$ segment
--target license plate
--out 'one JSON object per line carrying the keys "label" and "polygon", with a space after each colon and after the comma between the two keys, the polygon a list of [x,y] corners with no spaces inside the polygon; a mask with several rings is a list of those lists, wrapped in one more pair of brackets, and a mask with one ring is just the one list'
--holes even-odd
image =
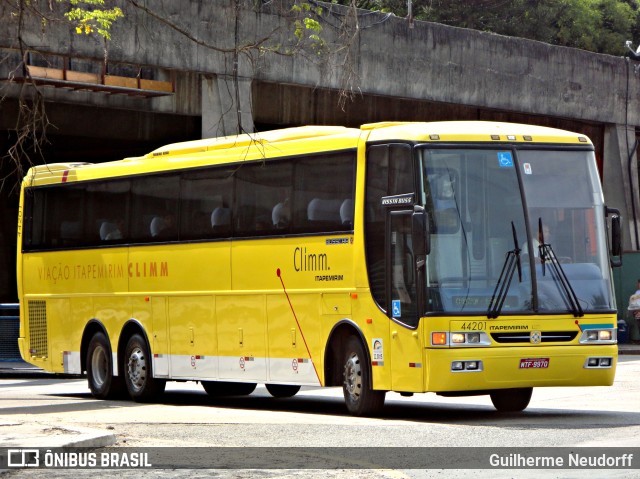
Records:
{"label": "license plate", "polygon": [[528,358],[520,360],[520,369],[543,368],[548,368],[549,364],[549,358]]}

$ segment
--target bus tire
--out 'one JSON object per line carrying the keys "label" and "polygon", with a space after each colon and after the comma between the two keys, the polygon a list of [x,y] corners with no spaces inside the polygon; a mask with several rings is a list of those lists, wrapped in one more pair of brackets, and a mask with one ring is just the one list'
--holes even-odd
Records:
{"label": "bus tire", "polygon": [[250,395],[255,389],[257,385],[256,383],[241,383],[218,381],[202,381],[202,385],[206,392],[211,396],[239,396]]}
{"label": "bus tire", "polygon": [[493,404],[497,411],[502,412],[518,412],[524,410],[529,404],[532,394],[532,388],[515,388],[511,389],[504,389],[492,391],[490,397]]}
{"label": "bus tire", "polygon": [[353,335],[347,339],[343,357],[343,392],[347,409],[352,415],[359,416],[365,416],[374,415],[380,412],[384,404],[386,391],[373,390],[371,387],[371,370],[361,341]]}
{"label": "bus tire", "polygon": [[297,385],[290,385],[268,384],[264,384],[267,390],[273,397],[280,398],[285,398],[292,397],[300,391],[301,386]]}
{"label": "bus tire", "polygon": [[166,384],[165,380],[153,378],[152,364],[152,360],[146,340],[139,334],[134,334],[128,341],[125,349],[124,366],[124,372],[125,382],[129,395],[134,401],[143,402],[151,400],[163,392]]}
{"label": "bus tire", "polygon": [[113,366],[108,339],[103,332],[96,332],[92,337],[88,346],[86,360],[86,365],[88,384],[92,394],[95,398],[102,399],[107,399],[121,397],[124,392],[124,386],[122,376],[113,376]]}

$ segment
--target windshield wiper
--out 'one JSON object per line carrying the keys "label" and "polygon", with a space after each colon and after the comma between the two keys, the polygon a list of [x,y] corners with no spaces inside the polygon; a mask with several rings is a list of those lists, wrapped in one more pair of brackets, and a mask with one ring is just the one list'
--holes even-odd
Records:
{"label": "windshield wiper", "polygon": [[514,273],[517,268],[519,282],[522,282],[522,269],[521,265],[519,244],[514,223],[511,222],[514,245],[514,249],[507,252],[504,264],[496,285],[488,307],[487,316],[490,319],[496,319],[500,314],[503,306],[508,294],[509,289]]}
{"label": "windshield wiper", "polygon": [[539,227],[538,231],[539,239],[539,254],[542,270],[542,275],[546,277],[546,262],[550,263],[551,275],[557,283],[559,283],[565,295],[566,300],[574,317],[581,317],[585,315],[580,305],[579,300],[567,276],[550,244],[545,242],[541,218],[539,218]]}

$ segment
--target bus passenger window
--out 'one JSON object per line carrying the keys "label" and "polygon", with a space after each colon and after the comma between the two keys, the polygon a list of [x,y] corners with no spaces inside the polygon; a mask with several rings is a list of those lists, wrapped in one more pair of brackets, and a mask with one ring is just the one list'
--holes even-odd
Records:
{"label": "bus passenger window", "polygon": [[133,240],[142,242],[157,241],[170,241],[179,239],[177,222],[180,190],[180,177],[176,174],[171,175],[157,175],[146,177],[132,183],[132,217],[131,232]]}
{"label": "bus passenger window", "polygon": [[276,160],[244,165],[235,172],[235,187],[234,235],[241,236],[258,236],[278,234],[282,234],[285,225],[281,224],[279,230],[274,227],[273,215],[275,205],[285,202],[287,198],[291,197],[291,188],[293,173],[293,167],[290,161]]}
{"label": "bus passenger window", "polygon": [[186,240],[204,240],[214,238],[228,238],[231,234],[231,200],[233,188],[233,169],[226,168],[214,168],[182,173],[180,185],[181,192],[180,201],[180,238]]}
{"label": "bus passenger window", "polygon": [[310,202],[307,208],[307,217],[310,223],[311,229],[319,229],[331,231],[338,229],[341,224],[340,209],[342,201],[338,200],[314,198]]}
{"label": "bus passenger window", "polygon": [[355,155],[350,151],[330,154],[313,156],[296,162],[294,178],[293,231],[300,233],[347,231],[353,229],[355,166]]}

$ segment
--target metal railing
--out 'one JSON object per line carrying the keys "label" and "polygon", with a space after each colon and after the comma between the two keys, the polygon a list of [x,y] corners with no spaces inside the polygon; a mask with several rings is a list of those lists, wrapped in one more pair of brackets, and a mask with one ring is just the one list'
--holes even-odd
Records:
{"label": "metal railing", "polygon": [[18,346],[19,326],[19,303],[0,303],[0,361],[13,362],[21,362],[22,359],[20,355]]}

